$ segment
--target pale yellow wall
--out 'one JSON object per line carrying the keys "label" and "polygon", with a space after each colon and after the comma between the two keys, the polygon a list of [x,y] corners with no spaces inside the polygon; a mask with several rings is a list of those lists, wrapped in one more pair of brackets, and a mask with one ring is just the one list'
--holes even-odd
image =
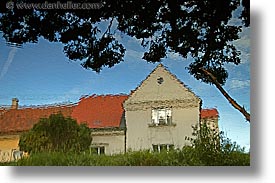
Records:
{"label": "pale yellow wall", "polygon": [[[143,149],[152,149],[152,144],[174,144],[175,148],[181,148],[185,145],[190,144],[185,140],[185,136],[192,136],[193,131],[192,126],[199,123],[199,119],[200,99],[192,92],[188,89],[166,70],[162,66],[158,66],[148,77],[124,103],[126,122],[127,129],[126,136],[126,146],[127,150],[131,149],[132,151]],[[166,108],[164,107],[172,108],[172,123],[175,125],[167,126],[160,126],[154,127],[150,126],[151,122],[152,108]],[[158,77],[162,77],[164,81],[161,85],[157,81]]]}
{"label": "pale yellow wall", "polygon": [[8,161],[13,160],[11,153],[12,149],[19,149],[18,145],[19,141],[19,135],[4,135],[0,136],[0,162],[4,162]]}
{"label": "pale yellow wall", "polygon": [[14,149],[18,148],[19,139],[19,135],[2,135],[4,136],[0,136],[0,150],[7,150]]}
{"label": "pale yellow wall", "polygon": [[92,145],[97,146],[97,145],[106,147],[105,148],[105,154],[110,155],[115,154],[124,153],[125,145],[125,138],[124,131],[114,131],[112,132],[104,131],[102,132],[92,132]]}

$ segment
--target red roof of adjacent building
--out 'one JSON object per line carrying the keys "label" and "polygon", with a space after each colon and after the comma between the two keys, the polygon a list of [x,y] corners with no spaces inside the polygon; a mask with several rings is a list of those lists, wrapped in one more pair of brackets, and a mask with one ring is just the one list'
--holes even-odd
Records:
{"label": "red roof of adjacent building", "polygon": [[201,112],[201,118],[215,118],[219,116],[217,109],[213,108],[214,109],[202,109]]}
{"label": "red roof of adjacent building", "polygon": [[123,107],[123,102],[129,97],[126,95],[106,95],[100,96],[95,95],[83,98],[82,98],[78,104],[74,109],[71,116],[75,119],[80,123],[86,123],[91,128],[98,128],[115,127],[119,127],[122,119],[124,110]]}
{"label": "red roof of adjacent building", "polygon": [[8,133],[26,131],[32,128],[34,124],[38,122],[40,118],[46,118],[50,116],[52,114],[61,112],[66,117],[70,116],[73,108],[73,106],[56,106],[54,107],[33,108],[15,109],[10,109],[2,110],[0,113],[0,133]]}

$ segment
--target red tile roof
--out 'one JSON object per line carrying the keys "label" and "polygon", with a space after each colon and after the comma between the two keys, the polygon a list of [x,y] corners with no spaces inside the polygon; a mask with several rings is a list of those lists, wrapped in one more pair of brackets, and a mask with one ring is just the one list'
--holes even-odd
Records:
{"label": "red tile roof", "polygon": [[0,113],[0,133],[6,133],[19,132],[26,131],[32,128],[34,124],[38,122],[40,118],[43,118],[48,117],[52,114],[61,112],[66,117],[70,116],[73,108],[73,106],[56,106],[54,107],[34,108],[13,109],[8,109]]}
{"label": "red tile roof", "polygon": [[88,97],[82,98],[78,104],[74,109],[72,113],[72,118],[76,119],[79,123],[87,123],[90,128],[98,128],[115,127],[119,127],[122,119],[124,110],[122,105],[123,103],[128,97],[127,95],[104,95],[100,96],[94,95]]}
{"label": "red tile roof", "polygon": [[215,118],[219,116],[217,109],[213,108],[214,109],[202,109],[201,112],[201,118]]}
{"label": "red tile roof", "polygon": [[[26,131],[32,128],[34,124],[38,122],[40,118],[49,117],[51,114],[61,112],[64,116],[68,117],[69,116],[75,119],[80,123],[87,123],[89,128],[98,128],[119,127],[123,116],[124,111],[123,107],[123,103],[128,97],[128,95],[103,95],[99,96],[95,95],[82,97],[77,105],[63,106],[59,106],[39,108],[33,108],[11,109],[0,109],[0,133],[9,133]],[[217,109],[201,109],[201,118],[209,118],[218,117],[218,113]]]}

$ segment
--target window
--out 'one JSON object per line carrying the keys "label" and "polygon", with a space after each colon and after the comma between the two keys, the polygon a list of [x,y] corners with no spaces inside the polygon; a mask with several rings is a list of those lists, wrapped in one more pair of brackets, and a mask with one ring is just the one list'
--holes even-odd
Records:
{"label": "window", "polygon": [[152,109],[152,124],[157,126],[160,125],[171,125],[172,123],[171,108],[162,108],[158,109]]}
{"label": "window", "polygon": [[164,80],[162,77],[159,77],[157,80],[158,84],[162,84]]}
{"label": "window", "polygon": [[100,146],[96,147],[92,147],[91,150],[91,154],[96,154],[100,155],[101,154],[105,154],[105,147],[103,146]]}
{"label": "window", "polygon": [[152,147],[153,145],[153,152],[158,152],[165,151],[169,152],[168,151],[174,150],[174,145],[172,144],[160,144],[154,145],[153,143]]}

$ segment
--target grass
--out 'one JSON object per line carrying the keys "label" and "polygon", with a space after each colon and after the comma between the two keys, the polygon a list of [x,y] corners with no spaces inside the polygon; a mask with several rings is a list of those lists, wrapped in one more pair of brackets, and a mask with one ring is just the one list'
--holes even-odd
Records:
{"label": "grass", "polygon": [[248,153],[238,152],[234,152],[227,154],[222,155],[218,155],[218,159],[216,156],[214,161],[206,161],[200,157],[196,157],[196,153],[193,153],[194,149],[190,148],[186,148],[180,151],[176,151],[156,153],[152,153],[145,151],[129,152],[125,154],[119,154],[110,156],[106,155],[91,155],[88,153],[63,153],[59,152],[41,153],[33,154],[27,158],[24,158],[16,162],[0,163],[0,165],[7,166],[210,166],[214,165],[223,166],[250,166],[250,156]]}

